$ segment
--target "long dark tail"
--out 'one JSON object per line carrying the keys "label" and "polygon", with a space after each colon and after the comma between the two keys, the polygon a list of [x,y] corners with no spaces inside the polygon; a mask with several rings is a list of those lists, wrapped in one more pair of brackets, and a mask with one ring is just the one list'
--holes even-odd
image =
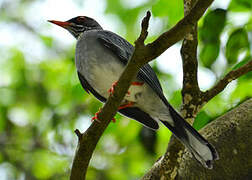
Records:
{"label": "long dark tail", "polygon": [[161,121],[167,128],[171,130],[174,134],[190,151],[196,159],[199,162],[205,167],[211,169],[213,166],[213,161],[218,159],[218,154],[214,147],[204,138],[191,126],[169,105],[169,109],[170,115],[171,116],[174,123],[172,124],[171,124],[167,121]]}

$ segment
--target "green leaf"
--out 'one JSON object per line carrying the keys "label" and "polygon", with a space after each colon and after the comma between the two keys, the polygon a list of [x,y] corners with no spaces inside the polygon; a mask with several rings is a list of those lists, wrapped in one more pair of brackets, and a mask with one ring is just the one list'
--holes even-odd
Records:
{"label": "green leaf", "polygon": [[233,70],[235,70],[246,64],[250,61],[251,61],[251,56],[248,56],[246,57],[241,61],[235,65],[232,69]]}
{"label": "green leaf", "polygon": [[201,129],[203,127],[210,122],[211,118],[212,117],[208,115],[205,111],[200,111],[202,112],[198,113],[197,118],[196,116],[195,120],[193,124],[193,127],[197,130]]}
{"label": "green leaf", "polygon": [[237,62],[238,58],[238,57],[240,53],[241,52],[245,50],[249,51],[249,44],[248,35],[245,29],[241,28],[239,28],[232,32],[227,42],[226,47],[225,55],[229,64],[233,64]]}
{"label": "green leaf", "polygon": [[139,14],[142,10],[142,6],[143,8],[145,5],[130,9],[126,7],[124,7],[121,1],[117,0],[107,0],[107,6],[105,12],[105,13],[109,13],[114,14],[119,17],[122,22],[126,24],[131,26],[134,25],[137,20]]}
{"label": "green leaf", "polygon": [[[233,70],[235,70],[246,64],[251,61],[252,61],[251,59],[252,59],[251,55],[244,58],[244,59],[235,65],[232,69]],[[239,78],[238,79],[238,83],[242,81],[246,81],[247,83],[252,80],[252,71],[249,72]]]}
{"label": "green leaf", "polygon": [[154,16],[163,17],[167,17],[168,15],[169,22],[170,24],[174,24],[175,23],[183,17],[183,2],[182,0],[176,1],[162,0],[158,0],[152,7],[152,12]]}
{"label": "green leaf", "polygon": [[203,48],[200,53],[200,59],[203,65],[204,66],[208,68],[212,67],[211,66],[216,60],[219,54],[220,48],[220,43],[219,41],[215,43],[209,43],[204,45]]}
{"label": "green leaf", "polygon": [[171,106],[178,108],[181,106],[182,98],[181,91],[179,90],[175,91],[174,91],[170,99],[169,98],[169,102],[173,105]]}
{"label": "green leaf", "polygon": [[[252,90],[251,92],[252,86],[252,78],[243,78],[244,76],[242,76],[242,77],[238,79],[238,85],[234,91],[232,93],[230,97],[230,99],[236,102],[239,102],[236,100],[240,100],[250,98],[252,97]],[[244,75],[246,76],[247,75],[249,74]]]}
{"label": "green leaf", "polygon": [[8,119],[6,119],[7,115],[7,112],[8,108],[0,105],[0,133],[1,133],[5,130],[7,122],[6,120]]}
{"label": "green leaf", "polygon": [[214,10],[210,10],[206,16],[204,18],[203,26],[200,28],[199,35],[201,41],[203,45],[201,46],[203,46],[200,52],[200,59],[204,67],[210,68],[211,66],[216,60],[219,54],[220,50],[220,36],[226,23],[226,10],[218,8]]}
{"label": "green leaf", "polygon": [[137,38],[136,34],[138,34],[135,32],[136,28],[135,27],[137,22],[137,27],[140,27],[138,22],[137,21],[140,13],[143,12],[143,9],[148,7],[147,4],[144,4],[135,8],[129,9],[131,8],[124,7],[122,1],[118,0],[107,0],[107,6],[105,12],[105,13],[109,14],[113,14],[119,18],[122,23],[125,24],[126,30],[126,34],[127,40],[132,41],[133,41]]}
{"label": "green leaf", "polygon": [[252,1],[250,0],[232,0],[230,4],[229,5],[228,10],[236,12],[238,12],[251,11],[252,7]]}
{"label": "green leaf", "polygon": [[200,38],[203,42],[207,43],[208,42],[215,42],[219,41],[220,35],[225,25],[226,21],[226,10],[218,8],[219,9],[211,10],[204,18],[204,20],[202,28],[200,30]]}
{"label": "green leaf", "polygon": [[252,17],[251,17],[246,24],[245,27],[248,32],[252,32]]}

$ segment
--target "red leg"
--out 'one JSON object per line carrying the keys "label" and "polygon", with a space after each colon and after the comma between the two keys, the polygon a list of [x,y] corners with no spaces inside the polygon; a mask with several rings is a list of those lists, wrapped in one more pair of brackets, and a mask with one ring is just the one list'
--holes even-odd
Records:
{"label": "red leg", "polygon": [[145,83],[144,82],[140,82],[134,81],[136,82],[132,82],[131,85],[141,86]]}
{"label": "red leg", "polygon": [[112,86],[108,91],[111,95],[112,94],[114,93],[114,87],[117,85],[117,81],[113,83]]}
{"label": "red leg", "polygon": [[129,103],[119,106],[118,110],[124,109],[125,108],[130,107],[134,105],[134,102],[129,102]]}
{"label": "red leg", "polygon": [[[117,81],[113,83],[112,86],[108,91],[111,95],[112,94],[114,93],[114,89],[117,84]],[[130,92],[127,92],[127,94],[130,94]]]}
{"label": "red leg", "polygon": [[100,122],[99,118],[98,120],[98,115],[101,111],[101,107],[97,113],[96,111],[94,118],[93,116],[91,120],[92,122],[96,120],[96,121]]}
{"label": "red leg", "polygon": [[[98,115],[101,111],[101,107],[97,113],[96,111],[94,118],[93,116],[91,120],[92,122],[96,120],[97,121],[100,123],[101,122],[98,117]],[[116,121],[116,119],[114,118],[112,118],[112,122],[115,123]]]}
{"label": "red leg", "polygon": [[114,118],[112,118],[112,122],[115,123],[116,121],[116,119]]}
{"label": "red leg", "polygon": [[[124,105],[119,106],[118,110],[120,110],[128,107],[132,107],[134,104],[134,102],[129,102],[126,104],[122,104]],[[96,111],[94,118],[93,116],[91,120],[92,122],[96,120],[97,121],[100,123],[101,122],[98,117],[98,115],[101,111],[101,107],[97,113]],[[112,122],[115,123],[116,121],[116,119],[114,118],[112,118]]]}
{"label": "red leg", "polygon": [[[134,104],[134,102],[127,102],[129,103],[119,106],[118,110],[120,110],[128,107],[132,107]],[[117,81],[113,83],[112,86],[108,91],[111,95],[112,94],[114,93],[114,88],[117,84]],[[135,81],[137,82],[132,82],[131,85],[141,86],[145,83],[143,82],[139,82]],[[98,118],[98,114],[100,113],[100,110],[99,110],[92,119],[92,121],[94,120],[98,120],[98,122],[100,122]],[[114,122],[115,124],[116,119],[114,118],[112,118],[112,122]],[[129,90],[127,93],[128,94],[130,94]]]}
{"label": "red leg", "polygon": [[[113,83],[112,86],[108,91],[111,95],[112,94],[114,93],[114,89],[117,84],[117,81]],[[132,82],[131,85],[140,86],[141,86],[145,83],[144,82],[140,82],[134,81],[136,82]],[[128,90],[127,94],[129,95],[130,93]]]}

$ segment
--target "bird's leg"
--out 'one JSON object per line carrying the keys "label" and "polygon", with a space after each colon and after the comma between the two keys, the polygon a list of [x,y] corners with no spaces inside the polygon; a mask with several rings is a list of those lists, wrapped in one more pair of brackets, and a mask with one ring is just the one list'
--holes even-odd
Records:
{"label": "bird's leg", "polygon": [[[94,117],[92,117],[91,121],[94,122],[92,121],[96,121],[100,123],[101,122],[98,117],[98,115],[101,111],[101,107],[98,112],[96,112]],[[112,118],[112,122],[115,123],[116,121],[116,119],[114,118]]]}
{"label": "bird's leg", "polygon": [[119,110],[129,107],[133,106],[134,104],[135,103],[130,101],[126,104],[120,105],[118,109]]}
{"label": "bird's leg", "polygon": [[[129,107],[133,106],[134,104],[135,103],[130,101],[125,104],[119,106],[118,109],[119,110]],[[101,111],[101,107],[97,113],[96,111],[94,118],[93,116],[91,122],[92,120],[92,122],[96,120],[96,121],[100,123],[101,122],[98,117],[98,115]],[[116,119],[114,118],[112,118],[112,122],[115,123],[116,121]]]}
{"label": "bird's leg", "polygon": [[[108,91],[111,95],[112,94],[114,93],[114,87],[117,85],[118,81],[117,81],[113,83],[112,86]],[[145,83],[143,82],[139,82],[135,81],[131,83],[131,85],[140,86],[141,86]],[[127,94],[130,95],[130,93],[128,90]]]}
{"label": "bird's leg", "polygon": [[143,82],[139,82],[135,81],[131,83],[131,85],[140,86],[141,86],[145,83]]}
{"label": "bird's leg", "polygon": [[117,84],[118,81],[117,81],[113,83],[111,87],[108,91],[111,95],[112,94],[114,93],[114,88]]}
{"label": "bird's leg", "polygon": [[[118,110],[120,110],[128,107],[132,107],[134,104],[134,102],[128,101],[127,103],[119,106]],[[118,81],[117,81],[113,83],[112,86],[108,91],[111,95],[112,94],[114,93],[114,87],[117,85]],[[140,86],[141,86],[145,83],[143,82],[139,82],[135,81],[131,83],[131,85]],[[101,110],[99,110],[92,119],[92,121],[97,120],[99,122],[100,122],[98,118],[98,114],[99,114]],[[112,122],[116,123],[115,122],[116,120],[114,119],[116,118],[112,118]],[[127,94],[130,95],[130,93],[128,90]]]}
{"label": "bird's leg", "polygon": [[92,122],[96,120],[98,122],[100,122],[99,118],[98,120],[98,115],[101,111],[101,107],[98,111],[97,113],[96,111],[94,118],[93,116],[91,120]]}
{"label": "bird's leg", "polygon": [[[118,82],[119,81],[117,81],[113,83],[112,86],[108,91],[111,95],[112,94],[114,93],[114,89]],[[130,94],[129,90],[127,93],[128,94]]]}

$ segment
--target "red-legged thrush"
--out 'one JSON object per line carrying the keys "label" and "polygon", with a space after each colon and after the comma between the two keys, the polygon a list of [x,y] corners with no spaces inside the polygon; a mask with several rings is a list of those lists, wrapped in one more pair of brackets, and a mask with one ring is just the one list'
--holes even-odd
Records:
{"label": "red-legged thrush", "polygon": [[[83,88],[89,93],[90,92],[100,101],[105,102],[110,94],[108,91],[113,83],[115,83],[119,78],[127,62],[133,53],[134,48],[127,40],[112,32],[105,30],[92,18],[84,16],[79,16],[64,22],[60,21],[48,21],[64,28],[70,32],[77,40],[75,60],[78,76]],[[120,113],[128,117],[136,120],[149,128],[156,130],[159,128],[158,121],[161,121],[167,128],[171,130],[176,137],[187,147],[196,159],[198,161],[206,168],[212,168],[214,160],[218,159],[218,154],[214,147],[205,139],[178,114],[165,98],[159,81],[155,73],[149,64],[147,64],[140,69],[136,78],[134,81],[139,83],[141,85],[131,85],[131,86],[122,103],[123,104],[132,103],[118,110]]]}

